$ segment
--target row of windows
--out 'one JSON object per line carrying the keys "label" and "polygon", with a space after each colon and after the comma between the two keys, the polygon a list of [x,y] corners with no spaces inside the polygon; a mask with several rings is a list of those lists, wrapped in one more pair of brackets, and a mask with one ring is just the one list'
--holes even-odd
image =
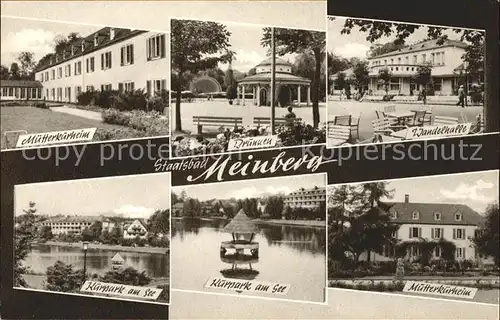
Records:
{"label": "row of windows", "polygon": [[[409,246],[407,254],[411,257],[417,257],[421,256],[420,247],[416,246]],[[391,258],[395,256],[395,248],[392,246],[384,246],[383,251],[383,255],[387,257],[391,257]],[[456,247],[455,253],[455,257],[461,259],[465,259],[466,257],[466,248],[460,247]],[[434,249],[433,256],[437,258],[443,257],[442,256],[443,251],[441,247],[437,246]]]}
{"label": "row of windows", "polygon": [[[165,35],[161,34],[162,35],[156,35],[147,39],[146,48],[147,46],[147,61],[164,58],[166,56]],[[120,66],[124,66],[134,64],[134,44],[129,44],[121,47],[120,50]],[[101,54],[101,70],[107,70],[112,68],[112,51],[108,51]],[[89,57],[85,59],[86,73],[91,73],[95,71],[95,57]],[[57,79],[62,78],[63,74],[62,66],[58,68],[51,70],[50,76],[50,80],[56,79],[56,70],[57,72]],[[81,75],[82,69],[81,61],[79,61],[74,63],[74,75]],[[72,64],[69,64],[64,67],[64,73],[65,77],[70,77]],[[41,81],[49,81],[49,71],[45,71],[41,76]]]}
{"label": "row of windows", "polygon": [[292,202],[284,201],[285,205],[294,206],[306,206],[311,205],[318,206],[323,202],[321,201],[312,201],[296,202]]}
{"label": "row of windows", "polygon": [[42,89],[38,88],[20,88],[6,87],[2,87],[0,92],[1,96],[6,97],[13,97],[25,99],[25,98],[30,99],[41,99]]}
{"label": "row of windows", "polygon": [[[419,220],[420,218],[420,212],[417,210],[416,210],[412,212],[412,220]],[[462,215],[460,212],[456,212],[454,215],[454,217],[455,221],[459,222],[462,221],[463,216]],[[434,213],[434,220],[436,221],[440,221],[442,217],[442,216],[441,212],[437,211],[435,212]],[[391,212],[391,216],[393,219],[397,219],[398,217],[398,213],[397,211],[393,211]]]}
{"label": "row of windows", "polygon": [[309,196],[305,196],[289,197],[285,197],[285,200],[290,201],[306,200],[317,199],[325,199],[325,195],[320,195],[314,196],[316,195],[311,195]]}
{"label": "row of windows", "polygon": [[[419,63],[424,63],[429,62],[437,66],[441,66],[445,64],[445,51],[440,51],[442,52],[437,52],[429,54],[424,53],[420,55],[420,60],[417,54],[412,56],[411,63],[415,65]],[[399,65],[403,64],[403,57],[399,57],[397,58],[393,58],[380,60],[372,61],[372,66],[391,65],[399,64]],[[410,56],[404,56],[404,64],[409,65],[410,63]]]}
{"label": "row of windows", "polygon": [[62,223],[43,223],[43,225],[60,226],[66,226],[83,225],[89,225],[89,226],[93,223],[91,222],[66,222]]}
{"label": "row of windows", "polygon": [[[464,228],[453,228],[453,239],[458,240],[465,240],[466,238],[466,229]],[[444,228],[432,228],[431,231],[431,238],[434,239],[443,239],[444,237]],[[409,229],[409,238],[421,238],[422,236],[422,228],[418,227],[412,227],[410,228]]]}
{"label": "row of windows", "polygon": [[[63,95],[63,88],[58,88],[46,89],[45,96],[48,99],[57,100],[61,100],[63,97],[66,98],[71,99],[72,87],[64,87],[64,97]],[[152,96],[154,93],[163,91],[167,89],[166,79],[161,80],[148,80],[146,83],[146,92],[148,96]],[[131,81],[127,81],[118,83],[118,87],[117,89],[121,92],[129,92],[135,90],[135,83]],[[99,87],[101,91],[113,91],[113,88],[112,84],[103,84]],[[75,98],[79,96],[82,92],[82,87],[77,85],[74,89],[75,94]],[[85,87],[87,92],[92,92],[96,90],[96,89],[93,85],[89,85]]]}

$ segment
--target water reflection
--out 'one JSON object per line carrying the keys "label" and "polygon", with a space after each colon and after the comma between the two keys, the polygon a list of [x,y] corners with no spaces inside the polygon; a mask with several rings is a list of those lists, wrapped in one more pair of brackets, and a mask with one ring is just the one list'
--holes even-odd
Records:
{"label": "water reflection", "polygon": [[[282,298],[311,301],[324,301],[324,290],[326,286],[326,228],[321,228],[294,226],[286,226],[257,223],[260,231],[252,241],[258,242],[260,247],[258,261],[231,261],[221,258],[219,250],[222,242],[231,240],[231,235],[221,231],[230,220],[226,219],[219,219],[209,220],[184,218],[182,219],[172,219],[172,287],[190,290],[218,290],[216,289],[206,289],[204,285],[208,278],[222,275],[229,278],[244,279],[253,279],[259,281],[289,284],[291,288],[286,297]],[[250,293],[254,295],[269,296],[261,293]]]}
{"label": "water reflection", "polygon": [[[29,267],[33,272],[40,273],[45,273],[47,267],[54,265],[58,260],[72,265],[76,268],[83,269],[84,257],[83,252],[80,248],[46,245],[40,244],[34,246],[32,250],[25,260],[23,264]],[[146,271],[148,276],[156,278],[169,276],[169,255],[152,253],[124,252],[118,252],[125,259],[125,266],[130,266],[140,271]],[[89,249],[87,252],[87,269],[90,274],[95,273],[101,275],[110,270],[111,270],[111,259],[118,251],[95,249]]]}

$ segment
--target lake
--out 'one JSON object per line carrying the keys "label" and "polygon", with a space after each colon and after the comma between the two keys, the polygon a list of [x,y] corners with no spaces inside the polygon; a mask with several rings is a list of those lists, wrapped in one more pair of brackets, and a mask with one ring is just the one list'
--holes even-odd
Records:
{"label": "lake", "polygon": [[[286,284],[291,285],[290,289],[286,295],[274,295],[266,293],[239,293],[244,294],[275,298],[317,302],[325,302],[326,274],[326,228],[261,224],[257,224],[260,230],[253,240],[259,243],[259,255],[258,262],[251,265],[258,273],[253,280],[261,282],[268,282]],[[238,292],[205,288],[205,283],[211,278],[216,277],[223,278],[221,271],[231,269],[231,264],[222,261],[220,257],[220,245],[222,241],[231,241],[231,234],[220,231],[230,221],[224,219],[206,220],[185,218],[183,219],[172,219],[172,240],[171,244],[172,264],[172,288],[178,289],[233,294]],[[240,268],[248,268],[247,265]]]}
{"label": "lake", "polygon": [[[83,269],[84,263],[84,255],[82,249],[70,247],[40,244],[33,245],[32,250],[23,263],[24,266],[29,266],[31,270],[37,273],[45,273],[47,267],[54,265],[59,260],[66,264],[70,264],[77,268]],[[121,251],[119,253],[125,261],[124,265],[133,267],[141,272],[145,270],[149,277],[157,278],[169,276],[169,255],[153,253],[125,252]],[[94,249],[90,248],[87,252],[87,260],[86,267],[89,274],[96,273],[101,275],[111,269],[111,258],[119,251],[100,249]]]}

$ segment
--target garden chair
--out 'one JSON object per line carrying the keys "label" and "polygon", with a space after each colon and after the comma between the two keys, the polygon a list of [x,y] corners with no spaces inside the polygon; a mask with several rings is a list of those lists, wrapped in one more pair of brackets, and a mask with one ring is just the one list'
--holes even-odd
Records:
{"label": "garden chair", "polygon": [[408,122],[409,126],[422,126],[426,124],[429,124],[430,126],[431,122],[429,118],[428,122],[426,118],[425,119],[426,111],[424,110],[422,111],[415,111],[414,117]]}
{"label": "garden chair", "polygon": [[359,126],[361,115],[360,113],[358,116],[355,116],[351,118],[350,130],[351,130],[351,137],[353,137],[353,135],[352,133],[355,132],[356,134],[356,139],[360,138],[359,137]]}
{"label": "garden chair", "polygon": [[351,115],[344,115],[342,116],[335,116],[333,125],[347,126],[351,126]]}
{"label": "garden chair", "polygon": [[485,129],[484,113],[480,113],[476,116],[476,120],[474,125],[471,131],[474,133],[483,133]]}
{"label": "garden chair", "polygon": [[403,130],[407,128],[406,126],[393,126],[387,117],[383,119],[377,119],[372,121],[373,130],[374,132],[374,136],[372,139],[373,142],[383,142],[396,141],[400,141],[403,139],[392,137],[391,138],[391,134],[395,133],[396,131]]}
{"label": "garden chair", "polygon": [[328,145],[331,146],[339,146],[347,143],[350,138],[350,127],[341,125],[330,125],[328,129]]}
{"label": "garden chair", "polygon": [[395,112],[396,110],[396,109],[395,105],[388,105],[390,106],[385,106],[384,108],[384,112]]}
{"label": "garden chair", "polygon": [[434,116],[433,121],[433,125],[451,125],[458,124],[458,118],[450,117],[438,116]]}
{"label": "garden chair", "polygon": [[[20,135],[24,134],[28,134],[29,133],[25,130],[15,130],[11,131],[8,131],[4,132],[4,139],[6,143],[6,147],[7,149],[11,148],[15,148]],[[8,137],[10,135],[15,135],[15,139],[14,137],[11,141]],[[10,142],[13,142],[12,147],[10,143]]]}

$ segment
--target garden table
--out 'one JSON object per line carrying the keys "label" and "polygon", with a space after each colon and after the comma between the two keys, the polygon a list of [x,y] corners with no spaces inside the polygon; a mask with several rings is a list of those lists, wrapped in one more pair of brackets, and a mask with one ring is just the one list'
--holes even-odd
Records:
{"label": "garden table", "polygon": [[398,122],[398,123],[402,123],[404,124],[406,119],[409,118],[413,118],[414,116],[414,112],[412,111],[394,111],[392,112],[385,112],[385,114],[387,117],[396,118]]}

